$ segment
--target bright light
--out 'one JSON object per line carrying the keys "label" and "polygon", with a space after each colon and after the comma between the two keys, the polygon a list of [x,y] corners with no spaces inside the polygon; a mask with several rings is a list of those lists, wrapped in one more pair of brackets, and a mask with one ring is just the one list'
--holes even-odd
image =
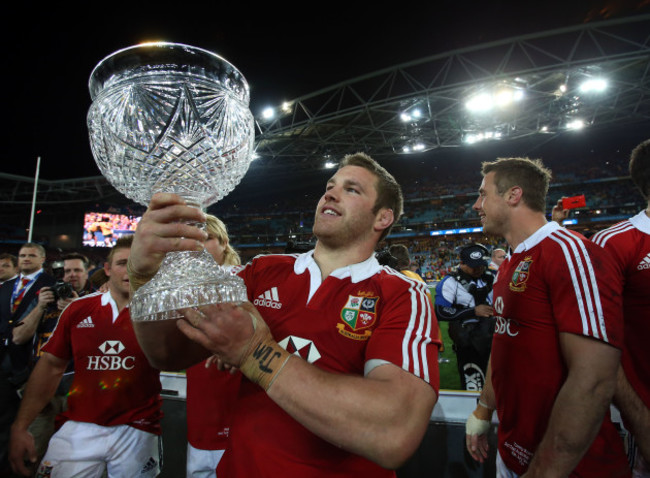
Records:
{"label": "bright light", "polygon": [[560,84],[559,90],[563,93],[565,93],[567,91],[567,87],[566,84],[562,84],[561,86]]}
{"label": "bright light", "polygon": [[408,122],[412,120],[411,116],[406,113],[402,113],[401,116],[401,118],[403,122]]}
{"label": "bright light", "polygon": [[581,129],[585,127],[585,124],[583,120],[580,119],[576,119],[566,124],[567,129],[576,130],[577,130]]}
{"label": "bright light", "polygon": [[325,164],[325,168],[330,169],[335,168],[337,164],[335,162],[327,161]]}
{"label": "bright light", "polygon": [[513,95],[513,100],[516,101],[520,101],[523,99],[525,95],[523,90],[515,90],[515,91]]}
{"label": "bright light", "polygon": [[548,126],[542,126],[540,129],[541,132],[545,133],[549,131],[549,130]]}
{"label": "bright light", "polygon": [[273,118],[275,114],[274,110],[272,107],[268,107],[263,110],[262,115],[263,119],[264,119],[268,120]]}
{"label": "bright light", "polygon": [[414,145],[413,148],[414,151],[423,151],[425,149],[425,145],[421,143],[418,143]]}
{"label": "bright light", "polygon": [[291,113],[292,109],[291,103],[288,102],[284,102],[281,107],[283,112],[286,113]]}
{"label": "bright light", "polygon": [[500,90],[495,96],[495,103],[500,107],[504,107],[511,103],[513,100],[513,94],[512,90]]}
{"label": "bright light", "polygon": [[419,109],[415,109],[412,114],[413,117],[416,118],[420,118],[421,116],[421,111]]}
{"label": "bright light", "polygon": [[587,80],[580,85],[580,91],[584,93],[595,92],[602,92],[607,88],[607,84],[606,80],[597,78],[599,79],[593,79]]}
{"label": "bright light", "polygon": [[478,112],[486,111],[492,108],[494,104],[492,97],[488,94],[484,93],[483,94],[477,95],[471,98],[466,102],[466,106],[468,110]]}

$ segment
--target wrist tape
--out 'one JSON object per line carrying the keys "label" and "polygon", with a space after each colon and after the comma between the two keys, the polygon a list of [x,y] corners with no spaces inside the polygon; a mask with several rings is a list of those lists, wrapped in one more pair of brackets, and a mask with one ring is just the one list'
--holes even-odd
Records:
{"label": "wrist tape", "polygon": [[[261,386],[264,390],[268,392],[274,380],[284,367],[291,356],[291,354],[280,346],[269,334],[264,337],[256,337],[255,332],[246,351],[243,355],[243,360],[239,367],[242,373],[251,381]],[[250,314],[253,321],[254,330],[257,331],[257,319],[254,315]]]}
{"label": "wrist tape", "polygon": [[483,435],[487,433],[490,427],[490,421],[477,418],[472,411],[468,419],[466,425],[466,435]]}

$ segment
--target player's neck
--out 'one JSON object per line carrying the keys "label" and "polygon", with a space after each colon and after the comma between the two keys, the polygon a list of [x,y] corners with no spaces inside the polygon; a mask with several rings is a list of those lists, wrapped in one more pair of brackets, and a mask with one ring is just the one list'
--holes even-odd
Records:
{"label": "player's neck", "polygon": [[130,297],[129,293],[124,294],[114,290],[114,289],[109,286],[109,291],[118,308],[118,312],[121,312],[124,308],[128,304]]}
{"label": "player's neck", "polygon": [[512,216],[510,222],[511,226],[504,236],[513,252],[517,249],[518,245],[533,234],[547,223],[544,213],[529,210],[523,210],[518,214]]}
{"label": "player's neck", "polygon": [[320,269],[323,280],[331,274],[335,270],[350,265],[362,262],[368,259],[374,253],[374,247],[363,246],[339,248],[329,247],[320,241],[316,245],[313,257]]}

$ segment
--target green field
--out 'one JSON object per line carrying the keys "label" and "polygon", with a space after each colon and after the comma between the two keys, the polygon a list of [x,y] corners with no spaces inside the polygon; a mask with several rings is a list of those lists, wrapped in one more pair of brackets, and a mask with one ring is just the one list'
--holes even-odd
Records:
{"label": "green field", "polygon": [[[452,347],[453,343],[448,335],[448,322],[440,322],[440,327],[443,340],[444,350],[441,354],[441,357],[448,359],[448,363],[439,363],[440,379],[440,389],[460,390],[460,379],[458,373],[456,355],[454,352]],[[430,288],[432,299],[435,299],[435,286]]]}

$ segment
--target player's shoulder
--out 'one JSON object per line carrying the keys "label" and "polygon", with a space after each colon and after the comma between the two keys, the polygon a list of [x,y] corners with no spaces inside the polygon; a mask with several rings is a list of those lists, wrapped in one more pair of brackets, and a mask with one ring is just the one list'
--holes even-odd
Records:
{"label": "player's shoulder", "polygon": [[73,314],[79,311],[90,309],[94,308],[101,305],[101,298],[103,294],[102,292],[94,292],[80,297],[71,302],[62,312],[62,315],[65,311],[67,315],[68,314]]}
{"label": "player's shoulder", "polygon": [[629,220],[625,220],[598,232],[592,236],[591,241],[602,247],[609,247],[615,244],[631,240],[634,240],[634,238],[639,232]]}
{"label": "player's shoulder", "polygon": [[388,266],[381,266],[380,268],[373,278],[380,286],[383,293],[402,293],[411,290],[426,291],[428,286],[425,282],[408,276]]}
{"label": "player's shoulder", "polygon": [[261,255],[257,255],[247,263],[241,266],[235,267],[235,270],[239,269],[239,270],[251,267],[257,269],[261,269],[273,267],[292,266],[296,261],[300,255],[298,254],[265,254]]}

